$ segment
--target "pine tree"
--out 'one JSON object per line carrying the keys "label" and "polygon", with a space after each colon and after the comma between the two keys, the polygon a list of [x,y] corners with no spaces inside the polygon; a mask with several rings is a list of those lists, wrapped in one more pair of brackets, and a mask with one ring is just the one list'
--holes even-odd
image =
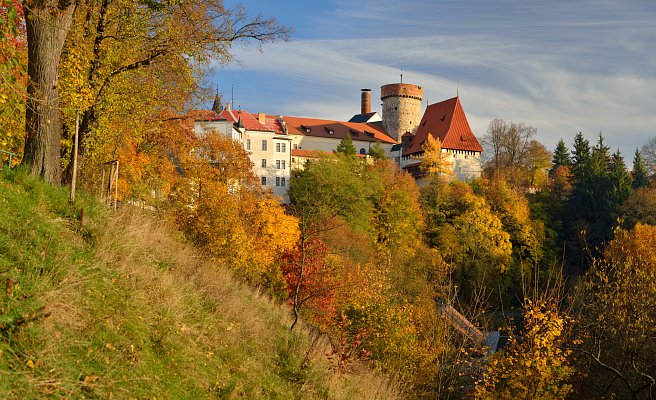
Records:
{"label": "pine tree", "polygon": [[569,202],[571,211],[574,217],[581,216],[590,206],[592,194],[590,187],[590,182],[592,174],[591,167],[591,155],[589,142],[583,136],[580,131],[575,137],[573,146],[571,174],[572,180],[572,195]]}
{"label": "pine tree", "polygon": [[619,150],[618,150],[612,155],[609,167],[609,175],[608,179],[609,185],[608,206],[609,212],[611,219],[611,224],[613,223],[616,216],[620,214],[619,210],[621,205],[629,198],[632,192],[632,180]]}
{"label": "pine tree", "polygon": [[633,169],[632,173],[633,181],[632,185],[633,189],[643,188],[648,186],[649,182],[648,178],[648,174],[646,166],[639,150],[636,149],[633,161]]}
{"label": "pine tree", "polygon": [[549,174],[552,174],[558,167],[563,166],[570,166],[572,163],[569,150],[566,146],[562,138],[561,138],[558,143],[556,148],[553,154],[552,167]]}
{"label": "pine tree", "polygon": [[356,150],[355,146],[353,144],[350,134],[347,133],[346,135],[340,142],[336,149],[336,153],[345,154],[343,155],[351,156],[355,156],[357,151]]}

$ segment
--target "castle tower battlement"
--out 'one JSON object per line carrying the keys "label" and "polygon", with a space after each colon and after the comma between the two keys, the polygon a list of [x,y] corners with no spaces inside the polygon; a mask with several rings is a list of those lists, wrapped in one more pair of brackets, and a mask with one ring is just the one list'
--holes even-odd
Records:
{"label": "castle tower battlement", "polygon": [[421,119],[421,104],[423,97],[423,90],[421,86],[403,83],[381,85],[382,115],[383,125],[387,133],[396,140],[400,142],[403,134],[407,132],[414,134],[416,131]]}

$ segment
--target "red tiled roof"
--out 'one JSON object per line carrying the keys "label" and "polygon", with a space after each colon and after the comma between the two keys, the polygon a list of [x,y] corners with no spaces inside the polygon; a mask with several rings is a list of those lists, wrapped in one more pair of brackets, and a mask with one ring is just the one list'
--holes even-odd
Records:
{"label": "red tiled roof", "polygon": [[283,129],[280,122],[280,117],[271,115],[266,115],[265,126],[267,129],[277,133],[278,134],[286,134]]}
{"label": "red tiled roof", "polygon": [[[296,117],[284,116],[283,119],[287,127],[288,134],[343,139],[347,134],[351,135],[352,140],[362,141],[387,143],[396,144],[395,140],[386,134],[381,124],[377,123],[361,123],[338,121]],[[305,130],[309,128],[309,133]]]}
{"label": "red tiled roof", "polygon": [[411,145],[404,153],[404,155],[423,152],[422,146],[428,137],[428,134],[440,139],[443,148],[449,149],[482,152],[483,150],[473,133],[470,127],[463,109],[458,97],[456,97],[428,106],[423,116]]}
{"label": "red tiled roof", "polygon": [[227,120],[231,122],[236,123],[241,119],[242,124],[245,129],[251,131],[263,131],[267,132],[272,130],[265,125],[259,122],[258,119],[251,114],[245,111],[239,110],[224,110],[218,115],[223,119]]}

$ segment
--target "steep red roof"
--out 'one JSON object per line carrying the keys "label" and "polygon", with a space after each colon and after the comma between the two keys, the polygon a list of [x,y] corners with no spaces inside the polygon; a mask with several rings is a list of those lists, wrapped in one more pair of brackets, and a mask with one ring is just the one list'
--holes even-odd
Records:
{"label": "steep red roof", "polygon": [[472,131],[470,127],[463,109],[458,97],[457,97],[433,104],[427,107],[419,125],[417,131],[410,147],[404,151],[404,155],[423,152],[422,146],[427,139],[429,134],[436,138],[440,139],[443,148],[448,149],[482,152],[482,148]]}
{"label": "steep red roof", "polygon": [[337,139],[341,139],[350,133],[352,140],[387,143],[396,144],[395,140],[386,134],[382,124],[378,123],[361,123],[338,121],[296,117],[284,116],[283,119],[286,125],[288,134],[332,138]]}

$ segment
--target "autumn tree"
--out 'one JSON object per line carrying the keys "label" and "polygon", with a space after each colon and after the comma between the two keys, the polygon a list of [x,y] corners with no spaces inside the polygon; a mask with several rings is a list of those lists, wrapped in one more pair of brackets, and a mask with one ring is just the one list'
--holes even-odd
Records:
{"label": "autumn tree", "polygon": [[[297,248],[300,253],[296,258],[298,262],[294,263],[296,278],[294,287],[298,291],[304,287],[304,281],[307,271],[311,267],[308,263],[310,259],[306,253],[311,248],[307,245],[344,225],[366,232],[372,210],[372,205],[369,198],[372,189],[364,183],[364,166],[354,157],[339,153],[331,157],[321,158],[308,162],[303,170],[297,170],[293,172],[288,193],[290,198],[289,211],[298,219],[300,234]],[[296,325],[299,316],[298,309],[301,305],[298,301],[293,301],[294,319],[292,328]],[[302,294],[292,293],[292,299],[299,299]]]}
{"label": "autumn tree", "polygon": [[22,162],[32,174],[43,176],[47,182],[59,184],[61,176],[60,153],[60,108],[58,82],[58,68],[61,54],[67,34],[70,28],[77,2],[66,0],[56,0],[41,1],[34,0],[24,2],[28,50],[27,66],[29,79],[27,89],[26,112],[26,138]]}
{"label": "autumn tree", "polygon": [[281,205],[268,193],[263,193],[256,178],[252,173],[252,165],[244,148],[237,142],[228,137],[223,137],[217,134],[209,134],[198,140],[188,160],[181,160],[180,167],[184,172],[170,194],[174,206],[173,212],[180,227],[194,243],[233,269],[236,274],[253,285],[277,288],[284,286],[283,276],[274,264],[279,255],[292,249],[298,241],[298,222],[294,217],[286,215]]}
{"label": "autumn tree", "polygon": [[384,160],[386,157],[385,150],[382,146],[379,141],[376,141],[376,143],[370,147],[368,154],[376,160]]}
{"label": "autumn tree", "polygon": [[371,222],[371,229],[379,252],[386,261],[387,267],[391,268],[394,263],[413,255],[416,248],[421,241],[422,223],[419,204],[419,190],[413,178],[407,172],[399,172],[397,164],[392,161],[379,163],[371,168],[372,179],[380,179],[380,184],[375,186],[379,189],[373,194],[374,207]]}
{"label": "autumn tree", "polygon": [[339,287],[339,277],[327,258],[328,248],[324,242],[317,236],[296,245],[304,245],[303,250],[297,247],[287,250],[281,257],[281,270],[285,279],[294,319],[290,328],[293,330],[298,321],[302,311],[308,311],[310,320],[325,331],[337,309],[337,303],[336,292]]}
{"label": "autumn tree", "polygon": [[429,134],[426,141],[421,148],[424,150],[421,167],[424,172],[432,179],[446,180],[447,182],[453,176],[452,165],[447,159],[447,154],[443,152],[440,139]]}
{"label": "autumn tree", "polygon": [[[23,8],[20,2],[16,0],[1,0],[0,5],[0,75],[2,79],[0,83],[0,149],[21,155],[24,142],[25,114],[24,104],[25,100],[27,80],[26,59],[27,55],[26,42],[25,22],[23,14]],[[4,157],[0,157],[0,161],[4,161]]]}
{"label": "autumn tree", "polygon": [[482,141],[487,157],[486,168],[492,175],[499,174],[503,175],[512,185],[525,187],[539,179],[535,173],[548,170],[551,156],[541,144],[533,139],[537,132],[536,128],[520,123],[512,122],[508,123],[502,119],[494,119],[488,126],[487,132]]}
{"label": "autumn tree", "polygon": [[[181,110],[189,101],[189,93],[197,92],[209,59],[230,62],[232,45],[254,41],[264,43],[287,38],[290,30],[277,24],[274,19],[250,18],[243,8],[227,9],[221,0],[182,2],[136,2],[129,0],[103,0],[98,2],[79,2],[73,15],[73,6],[66,16],[69,27],[71,18],[74,23],[63,54],[69,62],[63,67],[61,78],[62,87],[70,95],[80,87],[89,93],[87,101],[74,107],[82,113],[80,152],[83,160],[91,147],[103,141],[117,141],[125,135],[111,135],[109,140],[107,134],[126,121],[134,125],[129,132],[141,132],[149,120],[155,120],[162,110]],[[59,139],[47,142],[53,144],[52,152],[59,156]],[[60,132],[58,120],[50,119],[53,124],[52,134]],[[71,83],[71,68],[79,73],[79,79]],[[121,149],[124,143],[113,143],[115,149]]]}
{"label": "autumn tree", "polygon": [[631,228],[638,222],[656,226],[656,187],[649,187],[636,189],[622,206],[621,209],[621,215],[624,221],[624,226]]}
{"label": "autumn tree", "polygon": [[616,229],[614,238],[604,251],[603,258],[597,259],[583,283],[582,292],[578,296],[578,305],[581,311],[579,337],[583,343],[579,351],[589,360],[585,390],[593,395],[635,399],[650,398],[656,382],[656,341],[656,330],[656,251],[653,245],[656,241],[656,227],[639,223],[631,230]]}
{"label": "autumn tree", "polygon": [[521,338],[512,336],[506,348],[490,356],[485,366],[483,379],[476,383],[475,398],[508,400],[515,399],[565,399],[572,390],[572,386],[569,382],[574,372],[570,359],[571,350],[566,349],[565,338],[566,325],[570,322],[566,314],[562,313],[553,301],[541,301],[535,302],[526,299],[523,309],[523,328]]}

